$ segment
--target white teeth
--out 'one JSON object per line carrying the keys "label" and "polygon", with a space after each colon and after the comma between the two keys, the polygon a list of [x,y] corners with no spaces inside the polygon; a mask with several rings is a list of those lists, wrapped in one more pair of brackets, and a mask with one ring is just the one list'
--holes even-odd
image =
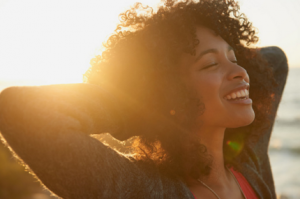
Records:
{"label": "white teeth", "polygon": [[234,92],[226,96],[225,98],[229,100],[232,99],[234,99],[238,97],[239,98],[243,97],[247,98],[249,95],[249,91],[246,89],[241,90],[236,92]]}
{"label": "white teeth", "polygon": [[240,91],[242,96],[245,97],[246,95],[245,90],[242,90]]}
{"label": "white teeth", "polygon": [[231,96],[232,99],[235,99],[237,97],[236,93],[232,93]]}

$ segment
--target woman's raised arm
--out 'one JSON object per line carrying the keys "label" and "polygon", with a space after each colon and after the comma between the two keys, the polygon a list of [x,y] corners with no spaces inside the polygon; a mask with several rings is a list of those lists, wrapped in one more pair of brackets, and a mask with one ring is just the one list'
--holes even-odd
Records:
{"label": "woman's raised arm", "polygon": [[88,134],[108,132],[121,131],[121,120],[118,114],[115,106],[114,99],[98,87],[93,85],[85,84],[69,84],[67,85],[55,85],[31,87],[12,87],[4,90],[0,95],[0,129],[4,140],[9,146],[30,168],[41,181],[47,187],[59,196],[65,198],[128,198],[132,194],[138,194],[128,187],[145,187],[149,186],[153,188],[150,181],[141,180],[145,174],[139,169],[137,165],[95,139]]}

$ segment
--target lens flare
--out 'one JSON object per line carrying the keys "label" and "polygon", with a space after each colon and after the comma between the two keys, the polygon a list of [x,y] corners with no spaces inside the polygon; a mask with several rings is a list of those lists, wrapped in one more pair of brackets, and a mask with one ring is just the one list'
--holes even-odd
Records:
{"label": "lens flare", "polygon": [[242,145],[236,142],[232,141],[228,140],[230,141],[227,141],[226,143],[229,147],[235,151],[239,152],[242,148]]}

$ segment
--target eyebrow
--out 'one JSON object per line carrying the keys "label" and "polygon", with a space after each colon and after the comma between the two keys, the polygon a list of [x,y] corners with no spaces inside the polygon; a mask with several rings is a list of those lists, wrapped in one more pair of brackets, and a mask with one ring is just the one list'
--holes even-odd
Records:
{"label": "eyebrow", "polygon": [[[208,49],[202,52],[196,57],[195,62],[196,62],[200,59],[206,54],[211,53],[217,54],[220,52],[216,49]],[[228,46],[227,49],[228,52],[234,49],[230,46]]]}

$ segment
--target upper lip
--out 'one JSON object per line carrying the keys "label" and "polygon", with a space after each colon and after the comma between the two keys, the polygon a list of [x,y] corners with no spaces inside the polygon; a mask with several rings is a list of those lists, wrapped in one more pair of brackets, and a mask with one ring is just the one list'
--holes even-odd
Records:
{"label": "upper lip", "polygon": [[230,91],[226,94],[225,93],[224,98],[228,95],[234,92],[235,92],[246,89],[249,90],[249,86],[250,87],[248,83],[244,83],[242,84],[241,84],[237,87]]}

